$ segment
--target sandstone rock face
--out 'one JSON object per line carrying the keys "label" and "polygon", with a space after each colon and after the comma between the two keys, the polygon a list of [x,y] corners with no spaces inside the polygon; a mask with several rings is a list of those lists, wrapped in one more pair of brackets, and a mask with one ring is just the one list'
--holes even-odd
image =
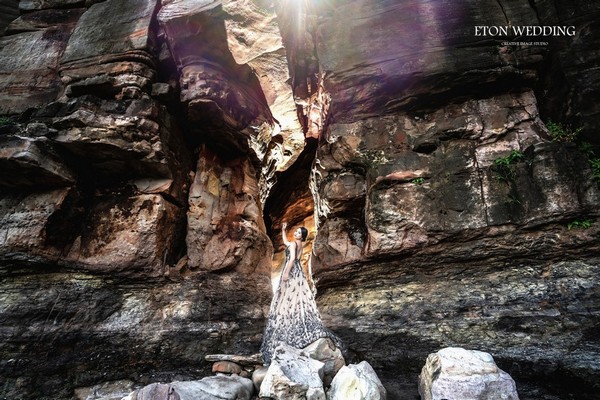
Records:
{"label": "sandstone rock face", "polygon": [[[515,379],[520,399],[593,399],[598,391],[598,244],[599,190],[586,156],[573,144],[552,141],[545,124],[550,120],[571,124],[595,150],[598,145],[598,3],[593,1],[486,1],[457,3],[408,0],[299,1],[81,0],[0,1],[0,153],[0,397],[71,399],[75,388],[89,388],[101,382],[127,380],[137,385],[198,379],[211,372],[206,353],[253,354],[258,349],[270,298],[269,266],[282,263],[281,222],[310,228],[304,263],[314,273],[322,319],[349,345],[349,362],[369,361],[393,399],[417,396],[417,376],[428,354],[449,345],[486,350]],[[533,38],[549,45],[505,45],[506,38],[477,37],[475,25],[575,25],[575,36]]]}
{"label": "sandstone rock face", "polygon": [[241,159],[224,162],[211,152],[203,150],[200,154],[195,176],[190,193],[190,205],[188,213],[188,229],[187,242],[190,267],[213,271],[226,270],[234,268],[243,273],[255,273],[267,275],[269,270],[272,251],[271,243],[266,235],[260,202],[256,174],[252,165],[248,160]]}
{"label": "sandstone rock face", "polygon": [[[31,106],[41,105],[53,100],[59,94],[60,86],[60,78],[58,72],[60,58],[66,46],[69,33],[73,29],[72,25],[65,24],[57,28],[49,28],[45,30],[38,30],[0,37],[0,113],[4,115],[21,113]],[[14,71],[20,71],[16,75]]]}
{"label": "sandstone rock face", "polygon": [[555,121],[560,119],[568,121],[574,127],[579,127],[583,130],[581,134],[587,140],[598,144],[598,138],[596,133],[600,122],[600,116],[597,102],[590,99],[598,99],[598,72],[593,66],[596,62],[598,56],[592,49],[596,48],[600,40],[600,36],[593,16],[597,14],[600,9],[600,5],[594,2],[582,2],[578,7],[569,2],[562,2],[551,4],[547,1],[543,1],[538,4],[538,17],[541,25],[551,25],[576,26],[577,35],[570,36],[566,35],[553,38],[552,43],[556,50],[551,54],[548,74],[544,79],[544,85],[545,93],[540,97],[541,109],[545,116]]}
{"label": "sandstone rock face", "polygon": [[[129,0],[125,2],[105,1],[66,1],[20,2],[21,15],[9,23],[0,50],[1,123],[0,186],[0,271],[2,275],[0,375],[2,396],[72,398],[75,388],[92,387],[100,382],[130,378],[136,385],[185,378],[196,379],[211,371],[203,356],[208,353],[246,353],[258,350],[270,291],[268,275],[272,248],[262,219],[262,203],[270,190],[259,191],[259,180],[274,180],[274,172],[301,150],[302,134],[290,121],[284,132],[275,133],[269,104],[286,104],[277,110],[294,109],[291,89],[283,84],[271,89],[268,102],[251,67],[234,67],[230,59],[217,60],[210,66],[216,71],[226,70],[231,83],[214,101],[228,99],[234,87],[249,107],[251,119],[237,118],[247,112],[238,103],[225,106],[236,118],[204,113],[202,123],[191,113],[187,114],[177,98],[180,93],[199,103],[210,100],[215,87],[201,85],[198,92],[185,91],[180,84],[188,77],[175,67],[185,52],[174,45],[172,54],[167,43],[177,44],[177,36],[167,37],[157,18],[162,2]],[[280,62],[262,75],[286,76],[285,53],[281,45],[260,51],[274,52]],[[211,141],[207,126],[224,128],[227,138]],[[228,150],[231,143],[241,143],[245,146],[235,159]],[[200,15],[215,26],[224,22]],[[203,34],[199,33],[199,42],[208,43]],[[182,19],[193,16],[188,9]],[[276,26],[271,12],[271,30]]]}
{"label": "sandstone rock face", "polygon": [[[545,293],[574,309],[595,309],[597,301],[578,286],[554,293],[558,271],[572,268],[573,276],[589,276],[597,267],[595,235],[598,226],[579,231],[567,228],[572,221],[597,219],[599,192],[588,162],[575,145],[551,142],[544,122],[588,110],[572,121],[589,128],[595,126],[594,85],[584,90],[580,82],[596,82],[589,61],[598,57],[592,49],[598,34],[590,27],[598,7],[587,2],[581,11],[565,4],[513,2],[478,2],[477,7],[431,2],[366,1],[309,3],[302,11],[283,1],[279,10],[284,41],[298,81],[309,81],[329,98],[326,123],[320,133],[311,180],[317,230],[312,261],[320,295],[317,299],[326,322],[343,337],[357,338],[349,347],[361,355],[373,354],[373,367],[380,372],[393,364],[409,381],[416,378],[418,361],[426,356],[419,349],[460,345],[491,350],[521,381],[522,398],[549,396],[591,398],[597,369],[592,361],[599,349],[591,337],[556,328],[550,335],[540,320],[560,327],[566,314],[585,330],[595,325],[594,312],[571,313],[562,308],[546,307]],[[548,25],[577,24],[578,35],[568,38],[544,38],[560,50],[551,54],[547,46],[504,46],[503,40],[475,37],[473,30],[476,25],[531,25],[532,20]],[[545,380],[532,365],[531,355],[551,366],[555,379],[543,390],[532,388],[531,382]],[[413,397],[415,391],[384,372],[382,380],[393,398]],[[586,382],[571,391],[561,392],[568,379],[557,371],[565,367]],[[486,304],[484,312],[470,319],[476,297]],[[586,107],[569,108],[567,99],[586,98]],[[530,347],[547,340],[552,335],[552,350]],[[567,72],[555,60],[573,56]],[[306,87],[293,86],[297,97],[305,97]],[[589,278],[582,278],[582,287],[597,287]],[[532,92],[532,82],[539,82],[541,89]],[[551,64],[551,71],[540,70],[538,66]],[[527,304],[540,304],[527,312]],[[471,300],[464,304],[461,293]]]}
{"label": "sandstone rock face", "polygon": [[[452,105],[418,119],[406,114],[363,120],[349,124],[332,124],[326,134],[326,142],[317,152],[317,167],[314,171],[315,186],[318,190],[316,209],[320,230],[315,245],[315,256],[325,268],[352,262],[371,255],[402,251],[435,244],[459,233],[509,224],[533,225],[575,214],[581,210],[593,210],[599,199],[598,187],[588,176],[576,177],[579,171],[589,171],[589,166],[576,149],[545,143],[538,131],[543,135],[544,125],[539,119],[534,95],[530,92],[517,95],[507,95]],[[523,159],[502,172],[496,168],[495,161],[508,156],[513,151],[523,153]]]}
{"label": "sandstone rock face", "polygon": [[40,139],[14,136],[2,136],[2,147],[0,151],[0,161],[2,165],[2,186],[7,187],[31,186],[35,185],[46,186],[67,186],[75,182],[74,173],[65,165],[45,138]]}
{"label": "sandstone rock face", "polygon": [[490,354],[478,351],[470,351],[460,348],[446,348],[429,355],[419,378],[419,391],[423,400],[458,398],[466,400],[477,399],[519,399],[513,379],[506,373],[498,368]]}

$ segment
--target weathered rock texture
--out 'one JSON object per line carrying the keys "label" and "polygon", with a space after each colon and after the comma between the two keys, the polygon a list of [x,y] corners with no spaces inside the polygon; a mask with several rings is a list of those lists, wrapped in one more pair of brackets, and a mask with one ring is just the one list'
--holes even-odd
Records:
{"label": "weathered rock texture", "polygon": [[[128,379],[137,385],[176,379],[199,379],[211,370],[203,355],[210,353],[256,353],[271,292],[269,279],[272,251],[261,209],[277,177],[302,152],[304,139],[288,79],[287,62],[272,8],[250,2],[198,3],[186,1],[130,0],[83,1],[55,0],[0,3],[14,12],[0,43],[0,219],[0,337],[1,397],[71,399],[75,388],[89,388],[101,382]],[[267,44],[243,35],[260,26],[271,38]]]}
{"label": "weathered rock texture", "polygon": [[[206,353],[254,354],[258,348],[270,298],[269,265],[281,263],[280,224],[307,225],[311,233],[306,253],[316,277],[319,303],[325,322],[349,345],[350,362],[367,360],[382,379],[390,399],[416,397],[418,374],[428,354],[442,347],[457,346],[487,350],[516,381],[521,399],[592,399],[598,393],[600,348],[598,341],[599,191],[586,157],[575,144],[551,141],[545,125],[551,119],[584,128],[580,135],[598,149],[598,30],[599,4],[594,1],[484,1],[450,2],[406,0],[302,1],[80,0],[14,1],[0,0],[0,188],[0,398],[72,398],[75,388],[88,388],[105,381],[126,380],[138,384],[200,378],[211,372]],[[474,36],[475,25],[575,25],[575,36],[527,38],[517,40],[547,41],[549,45],[506,45],[512,38]],[[588,229],[567,228],[575,222],[592,224]]]}
{"label": "weathered rock texture", "polygon": [[[349,2],[307,2],[301,10],[290,2],[280,2],[279,12],[295,82],[313,82],[312,93],[325,92],[327,118],[320,135],[311,180],[317,230],[311,264],[318,280],[319,302],[325,321],[347,341],[357,357],[369,360],[394,398],[414,397],[412,385],[429,349],[454,345],[489,350],[505,370],[514,375],[522,398],[592,398],[597,387],[599,345],[590,333],[598,326],[598,283],[591,277],[598,271],[598,223],[586,230],[568,229],[570,221],[597,220],[599,193],[585,156],[572,144],[551,142],[544,123],[550,119],[576,123],[589,131],[588,139],[596,144],[596,72],[597,4],[588,1],[579,8],[562,2],[473,2],[457,4],[435,2],[358,0]],[[475,37],[474,25],[576,25],[577,36],[516,39],[549,42],[548,46],[518,46],[502,44],[514,38]],[[306,88],[294,87],[298,97],[305,97]]]}
{"label": "weathered rock texture", "polygon": [[488,400],[496,399],[515,400],[519,399],[513,379],[505,372],[499,369],[490,354],[475,350],[467,350],[460,348],[445,348],[429,355],[419,377],[419,392],[422,400],[438,400],[454,398],[468,400]]}
{"label": "weathered rock texture", "polygon": [[344,399],[353,400],[364,400],[368,399],[379,400],[384,400],[387,398],[386,391],[374,370],[365,360],[356,365],[354,364],[342,367],[338,373],[334,378],[330,388],[327,394],[328,399],[333,400],[340,400]]}

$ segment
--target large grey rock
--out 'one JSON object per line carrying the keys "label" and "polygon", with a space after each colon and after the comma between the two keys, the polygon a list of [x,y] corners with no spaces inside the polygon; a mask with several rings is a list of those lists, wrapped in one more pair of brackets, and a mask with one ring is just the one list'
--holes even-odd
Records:
{"label": "large grey rock", "polygon": [[175,381],[168,384],[152,384],[131,393],[122,400],[162,400],[166,398],[177,400],[249,400],[254,392],[253,384],[251,380],[235,375],[231,376],[219,375],[204,378],[196,381]]}
{"label": "large grey rock", "polygon": [[172,386],[179,395],[181,400],[193,400],[197,399],[218,400],[249,400],[254,392],[253,382],[249,379],[233,375],[232,376],[218,375],[204,378],[198,381],[193,381],[181,382],[177,381],[171,383]]}
{"label": "large grey rock", "polygon": [[278,400],[298,400],[302,399],[313,400],[325,400],[325,394],[322,380],[324,363],[311,358],[305,353],[286,344],[281,344],[276,349],[267,373],[262,382],[259,395],[262,398],[270,398]]}
{"label": "large grey rock", "polygon": [[131,393],[123,398],[122,400],[159,400],[166,399],[181,400],[181,398],[172,385],[168,384],[153,383]]}
{"label": "large grey rock", "polygon": [[422,400],[437,400],[450,399],[473,400],[519,400],[514,380],[508,374],[497,367],[492,356],[488,353],[460,348],[444,348],[436,353],[430,354],[419,377],[419,391]]}
{"label": "large grey rock", "polygon": [[365,360],[356,365],[354,364],[342,367],[335,376],[327,393],[327,400],[385,400],[387,396],[386,390],[372,367]]}

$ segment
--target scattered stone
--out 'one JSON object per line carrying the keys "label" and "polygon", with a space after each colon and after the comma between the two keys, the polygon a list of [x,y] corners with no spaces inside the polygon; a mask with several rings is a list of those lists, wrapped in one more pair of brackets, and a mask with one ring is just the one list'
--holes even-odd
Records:
{"label": "scattered stone", "polygon": [[193,400],[197,399],[216,400],[249,400],[254,392],[253,382],[249,379],[233,375],[231,376],[219,375],[204,378],[198,381],[175,382],[171,383],[182,400]]}
{"label": "scattered stone", "polygon": [[450,399],[473,400],[518,400],[515,382],[507,373],[498,368],[490,354],[484,352],[459,348],[445,348],[435,353],[429,355],[419,377],[419,391],[422,400],[437,400]]}
{"label": "scattered stone", "polygon": [[229,361],[218,361],[213,364],[212,368],[212,372],[215,373],[238,374],[238,375],[242,372],[242,368],[239,364]]}
{"label": "scattered stone", "polygon": [[47,135],[49,133],[49,129],[47,125],[43,123],[36,122],[32,122],[27,125],[26,130],[27,135],[34,137],[38,137]]}
{"label": "scattered stone", "polygon": [[260,388],[263,381],[267,373],[268,369],[268,367],[264,366],[260,366],[255,369],[252,375],[252,380],[254,384],[254,386],[257,392],[260,391]]}
{"label": "scattered stone", "polygon": [[242,366],[253,366],[262,365],[263,362],[261,354],[256,354],[249,356],[236,355],[218,354],[211,355],[206,355],[205,360],[209,362],[225,361],[229,361],[233,362]]}
{"label": "scattered stone", "polygon": [[331,387],[327,394],[329,400],[386,400],[387,394],[385,389],[377,375],[369,363],[363,361],[356,365],[343,366],[336,375],[331,383]]}

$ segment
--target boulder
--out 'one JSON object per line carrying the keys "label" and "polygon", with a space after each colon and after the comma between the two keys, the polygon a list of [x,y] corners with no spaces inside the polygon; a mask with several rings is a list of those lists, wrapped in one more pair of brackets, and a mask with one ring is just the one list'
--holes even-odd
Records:
{"label": "boulder", "polygon": [[175,381],[168,384],[162,384],[154,383],[131,393],[122,400],[162,400],[166,399],[173,400],[249,400],[253,393],[253,385],[251,380],[234,375],[232,376],[219,375],[204,378],[196,381]]}
{"label": "boulder", "polygon": [[387,395],[384,387],[372,367],[365,360],[357,364],[353,364],[342,367],[332,381],[331,386],[327,394],[327,400],[385,400]]}
{"label": "boulder", "polygon": [[204,378],[198,381],[192,381],[172,382],[171,385],[178,394],[181,400],[193,400],[197,399],[216,400],[249,400],[254,392],[253,382],[249,379],[233,375],[232,376],[218,375]]}
{"label": "boulder", "polygon": [[280,344],[275,350],[272,360],[266,375],[260,387],[260,391],[259,396],[278,400],[298,400],[302,399],[313,400],[325,400],[325,394],[322,381],[324,363],[311,358],[304,352],[285,344]]}
{"label": "boulder", "polygon": [[172,385],[168,384],[153,383],[141,389],[135,391],[131,393],[127,396],[122,399],[125,400],[161,400],[165,399],[174,400],[182,400],[181,398]]}
{"label": "boulder", "polygon": [[260,366],[255,369],[252,374],[252,381],[253,381],[256,392],[259,392],[260,390],[261,385],[268,371],[268,367],[264,366]]}
{"label": "boulder", "polygon": [[340,369],[345,365],[345,361],[341,351],[334,344],[330,338],[321,338],[302,349],[312,358],[324,363],[323,372],[323,382],[325,387],[328,387]]}
{"label": "boulder", "polygon": [[419,377],[419,391],[422,400],[437,400],[450,399],[473,400],[519,400],[515,383],[507,373],[499,369],[490,354],[485,352],[448,347],[429,355]]}

